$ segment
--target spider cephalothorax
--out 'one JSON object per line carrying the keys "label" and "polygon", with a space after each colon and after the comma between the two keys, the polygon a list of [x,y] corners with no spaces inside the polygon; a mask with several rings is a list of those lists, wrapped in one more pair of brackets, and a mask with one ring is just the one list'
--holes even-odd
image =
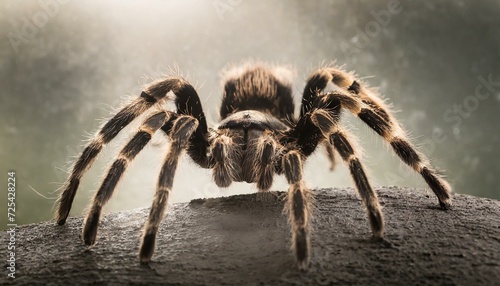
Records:
{"label": "spider cephalothorax", "polygon": [[[302,170],[305,159],[321,144],[326,147],[329,159],[334,163],[334,153],[338,152],[349,168],[360,196],[367,210],[368,217],[374,237],[381,238],[384,230],[382,213],[377,196],[371,187],[349,134],[339,124],[341,109],[346,109],[359,118],[386,140],[400,158],[422,176],[437,196],[440,205],[444,210],[450,206],[450,186],[434,170],[423,155],[416,151],[395,119],[375,92],[365,86],[351,74],[335,67],[326,67],[313,72],[308,78],[303,94],[299,117],[295,117],[290,72],[286,68],[259,64],[247,64],[224,73],[223,80],[224,93],[220,112],[221,120],[216,128],[208,128],[198,95],[194,87],[181,77],[171,77],[152,83],[145,88],[141,95],[122,109],[106,123],[88,145],[75,163],[68,179],[62,188],[57,215],[57,224],[64,224],[68,215],[82,175],[89,168],[104,145],[110,141],[127,125],[142,113],[146,112],[156,105],[158,109],[147,117],[110,167],[95,196],[84,224],[83,233],[84,242],[89,245],[94,244],[102,207],[108,201],[127,166],[149,141],[157,130],[161,129],[170,139],[169,146],[159,177],[153,203],[143,233],[139,256],[141,262],[148,262],[153,254],[157,230],[165,211],[180,153],[184,149],[196,164],[203,168],[212,168],[214,181],[219,187],[227,187],[234,181],[244,181],[256,184],[260,193],[270,189],[275,174],[283,174],[290,185],[288,192],[287,206],[292,230],[292,242],[299,268],[307,268],[310,258],[311,204],[312,197],[304,182]],[[165,110],[162,104],[173,97],[166,94],[173,94],[177,112]]]}

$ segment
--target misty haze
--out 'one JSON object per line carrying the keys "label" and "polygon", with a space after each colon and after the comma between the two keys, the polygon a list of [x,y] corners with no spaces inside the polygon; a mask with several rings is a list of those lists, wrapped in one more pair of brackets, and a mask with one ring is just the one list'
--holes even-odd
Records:
{"label": "misty haze", "polygon": [[[217,125],[222,94],[219,72],[229,64],[236,64],[252,59],[292,66],[296,72],[293,88],[297,115],[307,75],[318,67],[335,61],[380,91],[415,144],[447,178],[456,193],[500,199],[499,175],[500,47],[500,2],[495,0],[471,1],[291,1],[200,1],[21,1],[7,0],[0,3],[0,120],[0,158],[2,182],[7,182],[7,171],[14,170],[17,176],[16,217],[18,224],[51,220],[59,186],[66,180],[72,162],[81,154],[84,145],[127,99],[137,97],[145,84],[173,72],[182,74],[197,88],[210,127]],[[364,151],[362,160],[368,170],[373,187],[393,185],[426,188],[429,196],[434,196],[421,176],[403,164],[382,139],[358,119],[345,112],[342,122],[357,137]],[[106,208],[106,212],[150,206],[167,144],[166,136],[157,133],[128,169]],[[183,202],[193,199],[256,192],[256,186],[244,183],[233,183],[228,189],[220,189],[213,183],[211,170],[201,169],[184,154],[177,170],[170,203]],[[108,144],[90,170],[83,176],[70,216],[81,216],[110,164],[143,119],[137,119]],[[354,186],[348,171],[342,162],[332,173],[323,150],[318,150],[306,162],[305,179],[310,188]],[[272,190],[287,191],[285,178],[276,177]],[[6,205],[8,197],[2,196],[0,203]],[[7,217],[1,216],[0,221],[5,226]]]}

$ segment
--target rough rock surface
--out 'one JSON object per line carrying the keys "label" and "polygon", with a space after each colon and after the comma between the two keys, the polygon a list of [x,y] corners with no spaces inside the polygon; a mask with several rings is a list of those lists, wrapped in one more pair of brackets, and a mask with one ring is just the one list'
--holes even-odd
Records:
{"label": "rough rock surface", "polygon": [[437,199],[429,191],[391,187],[377,189],[384,210],[386,225],[385,242],[375,242],[370,239],[370,231],[363,207],[353,189],[324,189],[315,191],[315,224],[312,242],[312,263],[307,273],[296,270],[293,256],[289,246],[290,234],[287,218],[283,213],[283,200],[259,201],[254,194],[194,201],[170,206],[166,219],[162,223],[153,262],[145,266],[138,263],[137,254],[141,228],[148,214],[148,208],[108,214],[100,224],[97,244],[88,249],[80,239],[82,218],[72,218],[62,227],[50,222],[21,226],[17,231],[17,271],[15,280],[2,280],[1,284],[35,285],[67,285],[90,284],[119,285],[131,284],[194,285],[246,284],[283,285],[295,284],[340,285],[499,285],[500,281],[500,201],[455,194],[452,209],[444,212],[437,207]]}

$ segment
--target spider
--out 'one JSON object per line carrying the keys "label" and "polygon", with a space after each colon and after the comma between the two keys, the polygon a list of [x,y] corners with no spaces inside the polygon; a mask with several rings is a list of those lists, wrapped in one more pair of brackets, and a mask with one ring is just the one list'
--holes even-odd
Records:
{"label": "spider", "polygon": [[[284,174],[289,186],[285,207],[289,216],[292,235],[292,246],[299,269],[306,269],[310,262],[311,218],[312,196],[304,181],[303,166],[307,157],[311,155],[320,144],[326,147],[329,160],[334,164],[336,151],[347,164],[366,211],[374,239],[382,239],[384,232],[384,220],[377,196],[370,184],[350,134],[339,123],[342,109],[348,110],[386,140],[402,161],[421,174],[438,199],[441,208],[448,209],[451,203],[449,184],[433,169],[426,158],[413,147],[402,128],[376,93],[351,74],[338,67],[328,66],[309,74],[303,93],[299,117],[294,116],[291,70],[286,67],[269,65],[264,63],[248,63],[227,69],[222,75],[223,95],[220,111],[220,121],[215,128],[208,128],[200,99],[194,87],[182,77],[172,76],[152,83],[145,87],[140,96],[129,103],[108,121],[85,148],[75,163],[58,199],[57,223],[62,226],[67,218],[82,175],[91,166],[99,152],[126,126],[140,115],[157,107],[155,112],[151,112],[111,165],[94,197],[84,223],[83,236],[84,243],[90,246],[95,243],[102,208],[110,198],[128,165],[145,146],[159,129],[169,137],[169,148],[162,165],[151,209],[142,234],[139,256],[140,263],[148,263],[153,255],[159,224],[164,215],[179,157],[184,149],[196,164],[203,168],[213,169],[213,179],[219,187],[228,187],[233,181],[255,183],[259,193],[270,189],[275,174]],[[176,106],[176,112],[165,110],[164,103],[172,99]]]}

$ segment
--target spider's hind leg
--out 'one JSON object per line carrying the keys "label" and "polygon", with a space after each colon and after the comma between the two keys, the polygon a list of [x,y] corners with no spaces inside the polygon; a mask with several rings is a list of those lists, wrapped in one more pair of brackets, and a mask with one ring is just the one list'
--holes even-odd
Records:
{"label": "spider's hind leg", "polygon": [[191,137],[198,127],[198,120],[193,117],[189,116],[181,116],[176,119],[170,131],[169,136],[171,140],[168,151],[161,169],[155,194],[153,202],[148,219],[144,227],[143,234],[141,241],[139,256],[141,263],[147,263],[151,258],[154,251],[157,231],[160,223],[164,215],[168,200],[172,187],[179,156],[188,143]]}

